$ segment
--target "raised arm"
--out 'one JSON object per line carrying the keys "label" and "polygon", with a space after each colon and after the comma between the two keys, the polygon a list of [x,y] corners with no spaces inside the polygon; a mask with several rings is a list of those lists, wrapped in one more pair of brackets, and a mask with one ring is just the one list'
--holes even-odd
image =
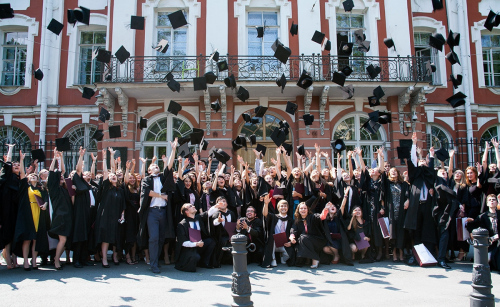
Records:
{"label": "raised arm", "polygon": [[91,153],[92,163],[90,171],[91,173],[91,178],[94,179],[95,179],[95,168],[97,157],[97,153],[94,157],[94,155],[95,154]]}
{"label": "raised arm", "polygon": [[26,176],[24,164],[25,154],[24,155],[20,149],[19,155],[20,153],[20,162],[19,160],[20,166],[20,178],[21,180],[25,178]]}
{"label": "raised arm", "polygon": [[126,167],[124,177],[124,183],[127,184],[128,184],[129,180],[130,172],[130,168],[131,170],[132,165],[131,161],[127,161],[125,165],[126,165]]}
{"label": "raised arm", "polygon": [[313,168],[316,163],[316,158],[314,157],[313,156],[310,163],[304,170],[304,174],[306,175],[310,174],[309,173]]}
{"label": "raised arm", "polygon": [[315,147],[316,153],[315,151],[316,163],[316,168],[319,174],[320,173],[321,175],[321,157],[320,146],[316,143],[315,142]]}
{"label": "raised arm", "polygon": [[103,177],[103,181],[108,179],[108,173],[106,157],[106,149],[103,149],[102,152],[103,157],[102,160]]}
{"label": "raised arm", "polygon": [[275,167],[277,174],[278,180],[281,180],[281,161],[282,145],[281,147],[276,149],[276,160]]}
{"label": "raised arm", "polygon": [[342,169],[340,164],[341,162],[342,157],[338,151],[337,156],[337,176],[335,177],[340,178],[341,178],[342,174]]}
{"label": "raised arm", "polygon": [[411,162],[412,162],[414,166],[418,166],[417,152],[416,144],[417,146],[417,137],[416,132],[413,132],[412,137],[411,157]]}
{"label": "raised arm", "polygon": [[54,148],[54,154],[53,159],[49,168],[49,171],[54,171],[55,167],[55,164],[58,157],[59,153],[56,148],[55,150]]}
{"label": "raised arm", "polygon": [[499,147],[499,143],[496,138],[493,138],[491,141],[494,147],[495,151],[496,160],[497,164],[497,168],[499,167],[500,163],[500,158]]}
{"label": "raised arm", "polygon": [[454,149],[450,149],[452,150],[449,150],[449,160],[448,175],[448,179],[451,179],[453,176],[454,160],[454,156],[455,152]]}
{"label": "raised arm", "polygon": [[80,145],[79,154],[79,158],[76,167],[76,173],[80,176],[81,176],[83,171],[83,167],[84,155],[86,150],[82,147]]}
{"label": "raised arm", "polygon": [[231,165],[229,184],[229,185],[232,189],[233,185],[233,181],[234,173],[235,169],[233,165]]}
{"label": "raised arm", "polygon": [[65,174],[65,168],[64,157],[63,152],[59,152],[59,160],[58,160],[60,164],[61,174]]}
{"label": "raised arm", "polygon": [[110,162],[111,172],[114,173],[115,173],[116,169],[115,161],[114,157],[115,153],[115,149],[114,151],[110,146],[108,149],[110,153]]}
{"label": "raised arm", "polygon": [[210,178],[211,171],[212,159],[209,155],[208,159],[208,163],[206,171],[207,173],[207,177]]}
{"label": "raised arm", "polygon": [[292,172],[293,166],[292,168],[291,158],[286,152],[283,157],[285,161],[285,164],[287,168],[287,179],[290,178]]}
{"label": "raised arm", "polygon": [[362,154],[362,151],[360,147],[359,147],[355,149],[356,152],[360,161],[360,166],[361,172],[364,172],[366,167]]}
{"label": "raised arm", "polygon": [[348,160],[349,174],[349,176],[352,180],[353,176],[353,172],[352,157],[352,151],[349,151],[347,156]]}
{"label": "raised arm", "polygon": [[147,160],[145,158],[141,157],[139,157],[139,161],[140,160],[142,164],[141,165],[141,170],[140,172],[141,178],[145,178],[146,170],[145,172],[146,168],[146,164]]}
{"label": "raised arm", "polygon": [[482,159],[482,164],[483,170],[487,172],[488,170],[488,154],[490,150],[492,147],[489,142],[485,142],[485,148]]}
{"label": "raised arm", "polygon": [[168,168],[171,170],[173,168],[173,164],[175,159],[175,155],[176,149],[178,145],[178,138],[176,138],[175,137],[174,142],[170,142],[171,146],[171,153],[169,157],[168,164]]}
{"label": "raised arm", "polygon": [[15,144],[7,144],[8,148],[8,150],[7,157],[5,162],[11,162],[12,160],[13,150],[15,146]]}
{"label": "raised arm", "polygon": [[266,194],[264,197],[264,203],[263,210],[262,214],[264,218],[267,217],[268,213],[268,208],[270,201],[269,194]]}
{"label": "raised arm", "polygon": [[346,204],[349,196],[350,186],[347,186],[344,190],[344,197],[343,197],[340,209],[341,211],[341,216],[343,216],[344,215],[345,207]]}

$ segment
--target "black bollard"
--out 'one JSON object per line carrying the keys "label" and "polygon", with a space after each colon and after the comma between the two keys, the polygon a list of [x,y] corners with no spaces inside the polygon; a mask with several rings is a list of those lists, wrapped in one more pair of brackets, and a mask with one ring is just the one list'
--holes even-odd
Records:
{"label": "black bollard", "polygon": [[491,294],[491,278],[490,267],[488,261],[488,257],[489,235],[488,230],[481,228],[477,228],[472,232],[473,240],[469,240],[469,244],[474,245],[474,262],[472,280],[473,291],[470,295],[470,306],[474,307],[495,306],[494,295]]}
{"label": "black bollard", "polygon": [[232,306],[253,306],[253,302],[250,300],[251,296],[251,287],[248,270],[247,269],[247,250],[246,246],[247,240],[247,236],[240,234],[236,234],[231,237],[233,262],[232,285],[231,289],[233,298],[233,302]]}

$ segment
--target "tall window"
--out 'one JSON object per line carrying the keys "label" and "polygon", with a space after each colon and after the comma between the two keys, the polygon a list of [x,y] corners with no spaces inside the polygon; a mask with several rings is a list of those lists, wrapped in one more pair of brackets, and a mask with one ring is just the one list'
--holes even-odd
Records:
{"label": "tall window", "polygon": [[491,87],[500,87],[500,35],[483,35],[481,36],[483,55],[483,61],[484,71],[485,85]]}
{"label": "tall window", "polygon": [[25,84],[26,62],[27,49],[26,45],[28,36],[28,32],[5,32],[3,36],[2,47],[2,74],[1,85],[6,86],[22,86]]}
{"label": "tall window", "polygon": [[[271,56],[275,54],[271,47],[278,37],[278,32],[279,28],[278,21],[278,12],[248,12],[247,32],[248,46],[248,55],[255,58],[250,58],[250,65],[249,69],[252,71],[263,71],[261,70],[270,71],[279,69],[280,63],[274,58],[269,59],[271,60],[263,59],[260,56]],[[264,27],[264,35],[262,38],[258,38],[257,27]],[[244,66],[242,71],[245,71]],[[243,76],[246,74],[240,74]]]}
{"label": "tall window", "polygon": [[65,133],[64,137],[68,137],[73,151],[65,155],[65,167],[67,170],[71,170],[75,169],[78,161],[79,156],[77,152],[80,146],[86,149],[86,152],[84,158],[84,170],[89,170],[92,162],[90,155],[92,152],[95,156],[97,153],[97,140],[90,138],[94,134],[98,127],[96,125],[86,124],[81,124],[71,128]]}
{"label": "tall window", "polygon": [[438,61],[438,50],[429,46],[429,39],[432,33],[420,32],[414,32],[414,37],[415,53],[416,57],[420,57],[423,58],[423,61],[418,62],[421,67],[419,67],[420,72],[425,76],[426,70],[425,62],[430,61],[436,65],[436,72],[432,73],[432,84],[435,85],[441,84],[439,77],[438,69],[439,65]]}
{"label": "tall window", "polygon": [[2,156],[7,154],[8,150],[8,146],[5,144],[14,144],[16,145],[13,150],[12,161],[19,161],[19,151],[21,150],[25,153],[27,153],[27,156],[25,160],[25,165],[29,165],[28,164],[31,158],[30,153],[33,148],[29,136],[21,129],[16,127],[10,126],[4,126],[0,128],[0,153]]}
{"label": "tall window", "polygon": [[80,55],[79,84],[92,84],[96,82],[100,82],[102,73],[101,71],[102,67],[101,63],[97,62],[96,59],[92,60],[93,51],[99,48],[105,48],[106,44],[106,31],[87,31],[81,32],[80,41]]}
{"label": "tall window", "polygon": [[[364,25],[364,15],[348,14],[337,14],[337,50],[341,46],[342,42],[347,43],[355,43],[354,31],[361,29],[365,30]],[[352,68],[355,73],[364,73],[365,69],[364,61],[360,59],[355,59],[349,60],[349,57],[339,57],[339,70],[348,65]],[[354,57],[364,57],[364,52],[360,50],[357,44],[354,44],[353,49],[351,56]]]}
{"label": "tall window", "polygon": [[[187,55],[187,25],[174,30],[167,16],[172,12],[158,12],[157,19],[157,42],[163,39],[167,40],[169,45],[168,49],[166,53],[157,52],[157,56],[172,56],[181,57]],[[182,64],[182,59],[174,59],[173,61],[167,60],[158,60],[156,70],[159,71],[171,71],[169,70],[180,71],[183,69]],[[187,21],[188,19],[187,13],[183,12]]]}

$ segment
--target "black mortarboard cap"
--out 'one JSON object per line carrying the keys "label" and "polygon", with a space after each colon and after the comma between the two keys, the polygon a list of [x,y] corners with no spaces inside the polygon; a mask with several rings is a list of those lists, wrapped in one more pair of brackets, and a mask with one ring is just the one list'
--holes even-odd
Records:
{"label": "black mortarboard cap", "polygon": [[107,109],[103,108],[100,109],[99,118],[98,116],[99,120],[101,120],[104,124],[105,122],[105,121],[110,119],[110,114]]}
{"label": "black mortarboard cap", "polygon": [[287,81],[285,74],[283,73],[280,79],[277,79],[276,84],[283,89],[281,91],[283,94],[283,91],[286,85]]}
{"label": "black mortarboard cap", "polygon": [[320,32],[316,30],[311,40],[321,45],[322,44],[324,37],[325,39],[325,34]]}
{"label": "black mortarboard cap", "polygon": [[58,138],[55,140],[56,144],[56,149],[59,151],[68,151],[71,149],[71,145],[69,139],[69,138],[65,137],[67,138]]}
{"label": "black mortarboard cap", "polygon": [[140,117],[140,119],[137,126],[139,128],[137,129],[143,130],[141,129],[147,128],[147,122],[148,120],[146,118]]}
{"label": "black mortarboard cap", "polygon": [[168,49],[169,45],[167,40],[165,39],[163,39],[159,41],[156,47],[154,47],[155,50],[162,53],[166,53]]}
{"label": "black mortarboard cap", "polygon": [[393,39],[391,38],[385,38],[384,41],[383,41],[387,48],[391,48],[395,46],[394,43]]}
{"label": "black mortarboard cap", "polygon": [[338,50],[338,55],[341,56],[350,56],[352,53],[353,47],[353,43],[350,43],[342,41]]}
{"label": "black mortarboard cap", "polygon": [[207,81],[205,77],[195,77],[197,78],[193,78],[193,83],[194,91],[202,90],[206,90],[207,88]]}
{"label": "black mortarboard cap", "polygon": [[286,112],[292,115],[295,115],[296,110],[297,112],[298,106],[298,105],[290,101],[287,101]]}
{"label": "black mortarboard cap", "polygon": [[43,79],[44,75],[41,69],[39,67],[34,73],[35,80],[36,79],[40,81]]}
{"label": "black mortarboard cap", "polygon": [[455,108],[465,104],[466,103],[465,98],[467,98],[467,96],[461,92],[457,92],[457,93],[445,100],[448,101],[453,108]]}
{"label": "black mortarboard cap", "polygon": [[242,148],[243,146],[242,144],[238,143],[239,137],[235,137],[237,138],[231,142],[232,146],[232,150],[235,152]]}
{"label": "black mortarboard cap", "polygon": [[332,83],[333,82],[341,86],[344,86],[346,78],[347,77],[343,74],[338,72],[334,72],[332,79]]}
{"label": "black mortarboard cap", "polygon": [[351,12],[354,7],[354,3],[353,0],[347,0],[343,2],[342,3],[342,4],[344,8],[345,12]]}
{"label": "black mortarboard cap", "polygon": [[235,89],[237,85],[236,82],[235,78],[233,74],[229,75],[231,76],[225,78],[224,81],[224,82],[227,87],[232,87],[230,88]]}
{"label": "black mortarboard cap", "polygon": [[178,138],[178,145],[181,146],[185,144],[190,142],[191,138],[190,135],[189,135],[182,137]]}
{"label": "black mortarboard cap", "polygon": [[443,147],[442,147],[437,151],[435,153],[436,158],[443,162],[448,159],[449,159],[449,154],[447,150]]}
{"label": "black mortarboard cap", "polygon": [[247,140],[245,135],[241,134],[237,137],[237,141],[239,145],[240,144],[247,149]]}
{"label": "black mortarboard cap", "polygon": [[276,127],[273,131],[270,137],[276,145],[276,146],[280,146],[286,139],[286,135],[285,134],[280,128]]}
{"label": "black mortarboard cap", "polygon": [[276,52],[278,45],[284,45],[278,40],[280,39],[276,39],[272,45],[271,44],[271,49],[275,52]]}
{"label": "black mortarboard cap", "polygon": [[247,113],[242,113],[241,116],[246,123],[249,123],[251,120],[251,115]]}
{"label": "black mortarboard cap", "polygon": [[453,49],[453,47],[458,46],[459,46],[460,42],[460,33],[453,33],[452,30],[449,30],[449,33],[446,41],[449,46],[449,47]]}
{"label": "black mortarboard cap", "polygon": [[69,23],[74,24],[78,21],[87,25],[89,25],[90,17],[90,10],[84,7],[79,6],[81,7],[77,8],[73,9],[75,10],[70,10],[68,9],[67,13],[68,21]]}
{"label": "black mortarboard cap", "polygon": [[184,14],[182,10],[178,10],[178,11],[172,13],[168,15],[167,16],[174,30],[175,29],[176,29],[183,26],[187,24]]}
{"label": "black mortarboard cap", "polygon": [[102,141],[102,140],[104,136],[103,130],[96,130],[92,136],[92,139],[94,139],[98,141]]}
{"label": "black mortarboard cap", "polygon": [[217,63],[217,64],[219,72],[222,71],[224,71],[228,69],[228,65],[226,60],[224,60]]}
{"label": "black mortarboard cap", "polygon": [[204,75],[207,84],[214,84],[214,83],[217,79],[217,77],[214,72],[210,71],[208,73],[207,71]]}
{"label": "black mortarboard cap", "polygon": [[290,34],[293,36],[298,34],[298,25],[296,24],[292,21],[292,24],[290,30]]}
{"label": "black mortarboard cap", "polygon": [[392,122],[391,113],[387,112],[379,111],[375,111],[368,114],[371,121],[378,122],[378,123],[383,124],[391,123]]}
{"label": "black mortarboard cap", "polygon": [[455,78],[453,74],[451,74],[450,77],[452,83],[454,88],[456,89],[462,84],[462,80],[463,78],[461,74],[458,74],[456,78]]}
{"label": "black mortarboard cap", "polygon": [[200,144],[204,136],[204,129],[194,128],[193,129],[190,135],[190,141],[192,145],[196,144]]}
{"label": "black mortarboard cap", "polygon": [[293,149],[293,145],[285,143],[282,143],[282,145],[288,155],[290,155],[292,153]]}
{"label": "black mortarboard cap", "polygon": [[263,106],[259,106],[254,109],[255,115],[255,117],[262,118],[265,114],[268,108]]}
{"label": "black mortarboard cap", "polygon": [[38,162],[44,162],[46,159],[45,153],[44,153],[43,149],[39,148],[41,149],[36,149],[31,151],[31,154],[32,160],[38,160]]}
{"label": "black mortarboard cap", "polygon": [[179,111],[183,110],[182,109],[182,106],[178,103],[172,100],[171,99],[167,111],[175,115],[178,115]]}
{"label": "black mortarboard cap", "polygon": [[109,137],[112,138],[120,138],[121,136],[121,127],[120,125],[117,125],[109,127]]}
{"label": "black mortarboard cap", "polygon": [[369,75],[371,79],[375,79],[379,74],[381,72],[381,68],[378,66],[374,67],[373,64],[370,64],[366,69],[366,70]]}
{"label": "black mortarboard cap", "polygon": [[0,19],[4,19],[13,18],[14,16],[14,11],[11,7],[10,3],[2,3],[4,4],[0,4]]}
{"label": "black mortarboard cap", "polygon": [[446,55],[447,60],[453,65],[457,63],[460,65],[461,65],[457,54],[452,50]]}
{"label": "black mortarboard cap", "polygon": [[96,61],[105,63],[109,63],[111,59],[111,52],[101,48],[101,49],[98,50],[98,55],[97,53]]}
{"label": "black mortarboard cap", "polygon": [[144,21],[145,21],[144,17],[140,16],[131,16],[131,29],[140,30],[144,30]]}
{"label": "black mortarboard cap", "polygon": [[217,114],[218,110],[220,110],[221,108],[221,107],[219,103],[218,98],[216,101],[211,103],[211,109],[215,111]]}
{"label": "black mortarboard cap", "polygon": [[338,139],[331,143],[331,145],[335,153],[340,152],[346,149],[346,147],[344,141],[342,139]]}
{"label": "black mortarboard cap", "polygon": [[188,156],[190,153],[188,141],[177,148],[177,156],[180,156],[184,158]]}
{"label": "black mortarboard cap", "polygon": [[376,134],[381,125],[377,122],[374,121],[370,119],[364,123],[361,128],[364,129],[365,129],[372,134]]}
{"label": "black mortarboard cap", "polygon": [[303,70],[303,71],[297,83],[298,86],[304,89],[306,89],[310,87],[313,83],[312,77],[308,74],[306,70]]}
{"label": "black mortarboard cap", "polygon": [[283,46],[285,45],[279,44],[276,49],[275,54],[274,52],[274,57],[284,64],[286,64],[290,55],[291,55],[291,51],[290,48]]}
{"label": "black mortarboard cap", "polygon": [[305,149],[303,144],[297,147],[297,153],[302,156],[306,155],[305,154]]}
{"label": "black mortarboard cap", "polygon": [[434,63],[433,62],[432,64],[430,60],[425,62],[426,71],[426,75],[429,76],[436,71],[436,67]]}
{"label": "black mortarboard cap", "polygon": [[167,86],[174,92],[180,92],[180,87],[181,89],[180,83],[175,80],[173,78],[167,82]]}
{"label": "black mortarboard cap", "polygon": [[203,139],[200,145],[200,146],[202,150],[206,150],[209,144],[209,142],[205,139]]}
{"label": "black mortarboard cap", "polygon": [[256,144],[256,136],[257,135],[253,134],[252,135],[251,134],[249,138],[250,142],[250,146],[252,146]]}
{"label": "black mortarboard cap", "polygon": [[220,55],[218,51],[217,50],[215,51],[210,55],[209,60],[214,60],[212,61],[218,62],[219,60]]}
{"label": "black mortarboard cap", "polygon": [[323,42],[322,47],[322,51],[327,50],[325,51],[330,51],[331,49],[331,41],[327,39]]}
{"label": "black mortarboard cap", "polygon": [[289,129],[290,127],[287,121],[285,120],[281,121],[279,121],[279,128],[283,130],[286,135],[290,134],[289,133]]}
{"label": "black mortarboard cap", "polygon": [[253,117],[251,120],[251,124],[254,125],[259,124],[261,122],[261,118]]}
{"label": "black mortarboard cap", "polygon": [[90,100],[92,98],[95,93],[94,89],[87,87],[83,87],[82,97]]}
{"label": "black mortarboard cap", "polygon": [[377,97],[373,96],[369,96],[371,97],[368,97],[368,101],[371,108],[372,107],[380,105],[380,101]]}
{"label": "black mortarboard cap", "polygon": [[247,90],[242,86],[240,86],[237,93],[237,96],[241,101],[246,102],[249,98],[249,94],[248,90]]}
{"label": "black mortarboard cap", "polygon": [[115,55],[116,57],[122,65],[130,56],[130,51],[129,53],[123,45],[116,51]]}
{"label": "black mortarboard cap", "polygon": [[399,160],[400,159],[410,159],[411,155],[410,153],[411,149],[410,147],[397,147],[397,152]]}
{"label": "black mortarboard cap", "polygon": [[355,31],[354,30],[354,35],[356,42],[356,43],[360,44],[366,40],[366,35],[364,33],[363,29],[359,29]]}
{"label": "black mortarboard cap", "polygon": [[370,49],[370,41],[364,40],[366,41],[363,41],[359,43],[358,50],[362,51],[363,52],[368,52]]}
{"label": "black mortarboard cap", "polygon": [[433,10],[434,11],[441,9],[443,9],[443,1],[441,0],[432,0]]}
{"label": "black mortarboard cap", "polygon": [[312,125],[312,124],[314,120],[314,115],[310,114],[304,114],[303,117],[304,122],[306,126]]}
{"label": "black mortarboard cap", "polygon": [[264,27],[256,27],[257,33],[257,38],[262,38],[264,35]]}
{"label": "black mortarboard cap", "polygon": [[490,11],[487,18],[486,19],[484,25],[484,27],[490,31],[492,31],[493,27],[497,27],[499,25],[500,21],[500,19],[496,13],[491,10]]}
{"label": "black mortarboard cap", "polygon": [[64,25],[57,20],[56,19],[52,19],[47,27],[47,29],[57,35],[59,35],[64,27]]}
{"label": "black mortarboard cap", "polygon": [[350,76],[353,71],[351,67],[349,66],[344,66],[346,67],[342,68],[341,72],[347,77]]}
{"label": "black mortarboard cap", "polygon": [[219,149],[213,153],[216,159],[220,162],[224,164],[227,163],[228,160],[232,158],[225,152],[221,149]]}
{"label": "black mortarboard cap", "polygon": [[373,96],[374,96],[378,99],[380,99],[385,96],[385,94],[381,86],[376,87],[373,91]]}
{"label": "black mortarboard cap", "polygon": [[429,38],[429,46],[430,46],[440,51],[443,51],[443,45],[444,45],[446,41],[442,34],[438,33],[434,33],[436,34],[432,34]]}
{"label": "black mortarboard cap", "polygon": [[267,148],[267,147],[261,144],[257,144],[256,149],[257,152],[261,152],[262,156],[265,156]]}

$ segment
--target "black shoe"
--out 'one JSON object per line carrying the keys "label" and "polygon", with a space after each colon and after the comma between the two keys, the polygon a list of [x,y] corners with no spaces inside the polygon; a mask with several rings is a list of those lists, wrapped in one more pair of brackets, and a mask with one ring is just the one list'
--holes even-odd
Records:
{"label": "black shoe", "polygon": [[87,261],[85,262],[83,262],[83,266],[95,266],[95,263]]}
{"label": "black shoe", "polygon": [[448,264],[447,265],[445,261],[440,261],[439,263],[438,261],[438,266],[440,267],[449,270],[447,269],[451,269],[451,268]]}
{"label": "black shoe", "polygon": [[78,261],[77,261],[73,263],[73,266],[76,268],[83,268],[83,265]]}
{"label": "black shoe", "polygon": [[108,265],[102,264],[102,267],[105,268],[110,268],[110,267],[109,263]]}
{"label": "black shoe", "polygon": [[213,269],[214,267],[210,265],[202,263],[201,265],[200,263],[200,267],[203,268],[209,269]]}

